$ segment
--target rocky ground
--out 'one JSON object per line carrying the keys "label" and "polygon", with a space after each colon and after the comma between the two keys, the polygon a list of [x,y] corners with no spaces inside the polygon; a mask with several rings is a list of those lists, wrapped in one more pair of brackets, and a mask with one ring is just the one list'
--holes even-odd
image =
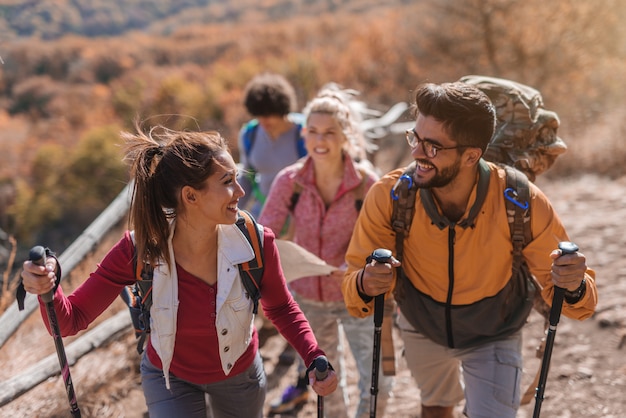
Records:
{"label": "rocky ground", "polygon": [[[581,417],[626,418],[626,361],[626,266],[625,253],[626,239],[622,228],[626,217],[626,178],[615,181],[589,176],[574,180],[554,181],[538,181],[557,209],[569,231],[571,239],[577,243],[597,272],[600,300],[594,317],[582,323],[562,317],[557,330],[549,377],[541,410],[543,417],[576,418]],[[129,335],[83,357],[71,370],[83,417],[113,417],[144,418],[146,410],[140,388],[134,339],[129,329]],[[44,356],[54,353],[53,340],[44,333],[40,318],[37,314],[32,316],[0,351],[0,379],[4,380],[20,372]],[[0,408],[0,417],[68,417],[69,410],[62,380],[56,376]],[[419,393],[404,365],[401,340],[395,338],[398,362],[395,388],[385,417],[404,418],[419,418]],[[277,360],[286,347],[281,336],[270,336],[260,349],[266,361],[269,384],[268,402],[279,396],[283,388],[294,380],[295,365],[282,365]],[[543,334],[543,320],[534,313],[525,329],[524,351],[525,357],[524,390],[532,380],[541,362],[535,356],[535,349]],[[284,416],[316,417],[315,397],[311,396],[310,401],[298,413]],[[524,418],[532,416],[534,405],[534,400],[522,408],[517,416]],[[124,308],[120,303],[111,308],[109,314]],[[347,381],[354,384],[356,376],[350,374]],[[352,391],[352,400],[357,398]]]}

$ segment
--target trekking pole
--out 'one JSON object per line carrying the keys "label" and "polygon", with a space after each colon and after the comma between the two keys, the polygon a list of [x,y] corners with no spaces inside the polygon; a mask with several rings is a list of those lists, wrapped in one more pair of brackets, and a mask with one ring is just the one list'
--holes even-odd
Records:
{"label": "trekking pole", "polygon": [[[55,344],[61,371],[70,405],[70,411],[73,418],[81,418],[81,413],[77,403],[73,385],[60,331],[53,301],[54,296],[53,289],[47,293],[40,296],[45,303],[48,320]],[[34,246],[29,253],[29,259],[36,265],[44,266],[46,261],[46,254],[45,249],[41,246]]]}
{"label": "trekking pole", "polygon": [[[316,380],[321,381],[327,378],[328,372],[328,359],[324,356],[320,356],[315,359],[315,372]],[[318,394],[317,401],[317,418],[324,418],[324,397]]]}
{"label": "trekking pole", "polygon": [[[380,294],[375,297],[374,312],[374,335],[371,385],[370,392],[371,396],[370,401],[370,418],[376,418],[379,369],[380,362],[381,340],[382,328],[384,309],[384,294]],[[379,263],[387,263],[391,261],[392,251],[385,249],[376,249],[367,259],[367,264],[374,260]]]}
{"label": "trekking pole", "polygon": [[[558,324],[560,318],[565,289],[560,287],[555,286],[549,319],[549,325],[546,338],[545,349],[542,361],[539,382],[536,390],[535,399],[535,406],[533,414],[533,418],[539,418],[540,414],[541,406],[543,400],[551,356]],[[571,254],[576,253],[579,249],[577,245],[571,242],[560,242],[558,246],[562,254]]]}

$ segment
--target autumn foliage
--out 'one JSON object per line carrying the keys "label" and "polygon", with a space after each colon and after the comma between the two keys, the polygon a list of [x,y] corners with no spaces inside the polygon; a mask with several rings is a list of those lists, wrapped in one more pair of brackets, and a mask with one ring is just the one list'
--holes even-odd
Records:
{"label": "autumn foliage", "polygon": [[[283,73],[296,86],[300,107],[326,82],[333,81],[361,91],[361,98],[375,108],[385,109],[399,101],[411,101],[411,90],[422,81],[452,81],[470,73],[510,78],[541,90],[548,109],[558,112],[562,124],[559,132],[571,149],[549,174],[568,175],[585,171],[614,177],[622,174],[621,166],[626,154],[618,141],[626,134],[623,121],[626,62],[625,34],[626,3],[614,0],[599,3],[570,0],[556,2],[500,0],[374,1],[249,1],[235,2],[145,2],[157,7],[149,19],[135,14],[135,27],[124,20],[109,34],[110,22],[93,17],[89,26],[73,8],[78,2],[41,2],[56,4],[61,10],[51,14],[48,33],[27,32],[28,13],[4,5],[3,11],[20,17],[22,32],[11,26],[12,36],[0,45],[0,145],[0,227],[26,247],[37,241],[60,248],[66,245],[114,198],[128,179],[118,145],[120,130],[131,129],[135,119],[147,126],[157,123],[179,129],[218,129],[229,139],[236,157],[236,131],[248,117],[242,105],[242,87],[256,73],[267,70]],[[96,11],[102,12],[105,2],[91,2]],[[143,2],[125,2],[136,11]]]}

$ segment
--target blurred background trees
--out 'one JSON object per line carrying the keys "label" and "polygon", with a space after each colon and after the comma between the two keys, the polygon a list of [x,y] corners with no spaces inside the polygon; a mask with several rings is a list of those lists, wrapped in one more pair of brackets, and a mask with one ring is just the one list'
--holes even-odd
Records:
{"label": "blurred background trees", "polygon": [[23,250],[38,242],[62,251],[120,191],[128,179],[118,142],[120,130],[132,129],[135,119],[149,126],[157,123],[178,129],[216,129],[229,139],[237,158],[236,134],[248,116],[241,102],[244,85],[256,73],[269,70],[285,74],[296,88],[300,107],[326,82],[333,81],[361,91],[361,98],[372,107],[384,110],[399,101],[411,101],[411,90],[423,81],[448,82],[472,73],[508,78],[533,86],[542,92],[547,108],[558,112],[562,124],[559,132],[571,149],[546,176],[592,172],[611,177],[623,175],[622,162],[626,156],[620,140],[626,135],[624,98],[626,65],[626,1],[563,0],[558,2],[503,0],[247,0],[235,1],[185,0],[91,0],[42,2],[18,0],[0,5],[0,174],[0,229],[15,237]]}

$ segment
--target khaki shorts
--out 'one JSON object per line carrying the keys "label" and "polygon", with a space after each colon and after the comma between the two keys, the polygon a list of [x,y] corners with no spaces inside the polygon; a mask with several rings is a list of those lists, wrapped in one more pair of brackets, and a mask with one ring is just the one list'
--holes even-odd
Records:
{"label": "khaki shorts", "polygon": [[398,320],[405,346],[405,356],[408,367],[420,390],[422,404],[428,406],[454,406],[465,398],[466,404],[466,414],[471,417],[484,417],[515,418],[520,402],[520,387],[522,372],[521,331],[501,340],[466,349],[451,349],[437,344],[415,331],[400,312]]}

